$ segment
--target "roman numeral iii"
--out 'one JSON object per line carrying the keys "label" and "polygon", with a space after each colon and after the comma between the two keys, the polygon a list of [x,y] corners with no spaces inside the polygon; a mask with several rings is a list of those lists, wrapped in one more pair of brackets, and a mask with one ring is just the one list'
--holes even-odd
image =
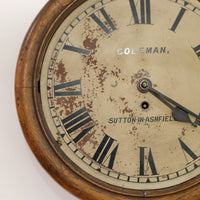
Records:
{"label": "roman numeral iii", "polygon": [[[135,24],[151,24],[151,11],[150,0],[141,0],[139,1],[140,7],[141,8],[137,10],[136,5],[136,1],[134,0],[129,0],[130,5],[132,13],[133,21],[134,19]],[[140,15],[138,14],[139,12],[140,14]]]}

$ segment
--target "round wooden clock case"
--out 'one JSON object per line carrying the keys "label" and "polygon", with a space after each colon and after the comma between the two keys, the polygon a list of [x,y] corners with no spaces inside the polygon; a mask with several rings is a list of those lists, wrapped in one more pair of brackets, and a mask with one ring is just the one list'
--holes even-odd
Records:
{"label": "round wooden clock case", "polygon": [[35,19],[26,36],[20,51],[17,65],[15,86],[17,110],[22,128],[26,139],[34,154],[42,165],[56,181],[79,198],[89,200],[113,199],[117,200],[144,199],[167,200],[196,200],[200,199],[200,166],[199,103],[200,99],[199,90],[200,64],[200,5],[198,1],[164,0],[50,0]]}

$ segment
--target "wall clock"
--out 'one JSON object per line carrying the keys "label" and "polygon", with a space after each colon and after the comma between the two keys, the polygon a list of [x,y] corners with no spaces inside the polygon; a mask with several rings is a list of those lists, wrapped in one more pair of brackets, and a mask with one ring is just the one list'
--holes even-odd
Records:
{"label": "wall clock", "polygon": [[136,199],[156,199],[160,200],[191,199],[200,199],[200,103],[199,85],[200,75],[200,5],[198,1],[192,0],[83,0],[50,0],[38,15],[28,32],[21,49],[17,65],[15,89],[16,93],[16,103],[19,117],[24,134],[32,150],[40,162],[53,178],[65,188],[82,199],[92,200],[109,199],[121,200]]}

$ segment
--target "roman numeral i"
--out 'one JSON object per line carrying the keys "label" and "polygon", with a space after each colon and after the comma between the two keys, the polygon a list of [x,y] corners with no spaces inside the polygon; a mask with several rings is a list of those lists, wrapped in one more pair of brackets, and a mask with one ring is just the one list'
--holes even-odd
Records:
{"label": "roman numeral i", "polygon": [[[178,15],[175,20],[171,28],[169,29],[174,32],[175,32],[178,26],[186,11],[186,9],[185,8],[181,8],[180,13],[179,11]],[[185,1],[184,4],[184,6],[187,6],[189,3]]]}

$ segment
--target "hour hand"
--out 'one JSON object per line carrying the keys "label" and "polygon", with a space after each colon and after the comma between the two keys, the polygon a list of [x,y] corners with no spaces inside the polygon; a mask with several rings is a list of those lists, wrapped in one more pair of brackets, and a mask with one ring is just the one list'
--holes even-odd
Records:
{"label": "hour hand", "polygon": [[172,115],[175,121],[185,122],[192,123],[193,124],[189,117],[189,114],[181,109],[177,107],[175,107],[172,111]]}
{"label": "hour hand", "polygon": [[[172,100],[168,97],[162,94],[156,90],[152,88],[151,89],[150,87],[149,92],[152,94],[156,97],[167,106],[172,110],[172,115],[175,121],[185,122],[192,123],[191,119],[189,118],[189,114],[186,110],[179,108],[177,103]],[[173,105],[174,103],[174,107]]]}
{"label": "hour hand", "polygon": [[[149,92],[157,98],[163,103],[167,106],[172,110],[172,115],[175,121],[191,123],[194,127],[200,126],[200,115],[198,115],[189,110],[173,100],[165,95],[161,93],[153,88],[152,89],[152,84],[150,80],[145,78],[143,79],[141,79],[138,83],[138,90],[143,93]],[[192,122],[189,116],[190,115],[196,118],[195,122]]]}

